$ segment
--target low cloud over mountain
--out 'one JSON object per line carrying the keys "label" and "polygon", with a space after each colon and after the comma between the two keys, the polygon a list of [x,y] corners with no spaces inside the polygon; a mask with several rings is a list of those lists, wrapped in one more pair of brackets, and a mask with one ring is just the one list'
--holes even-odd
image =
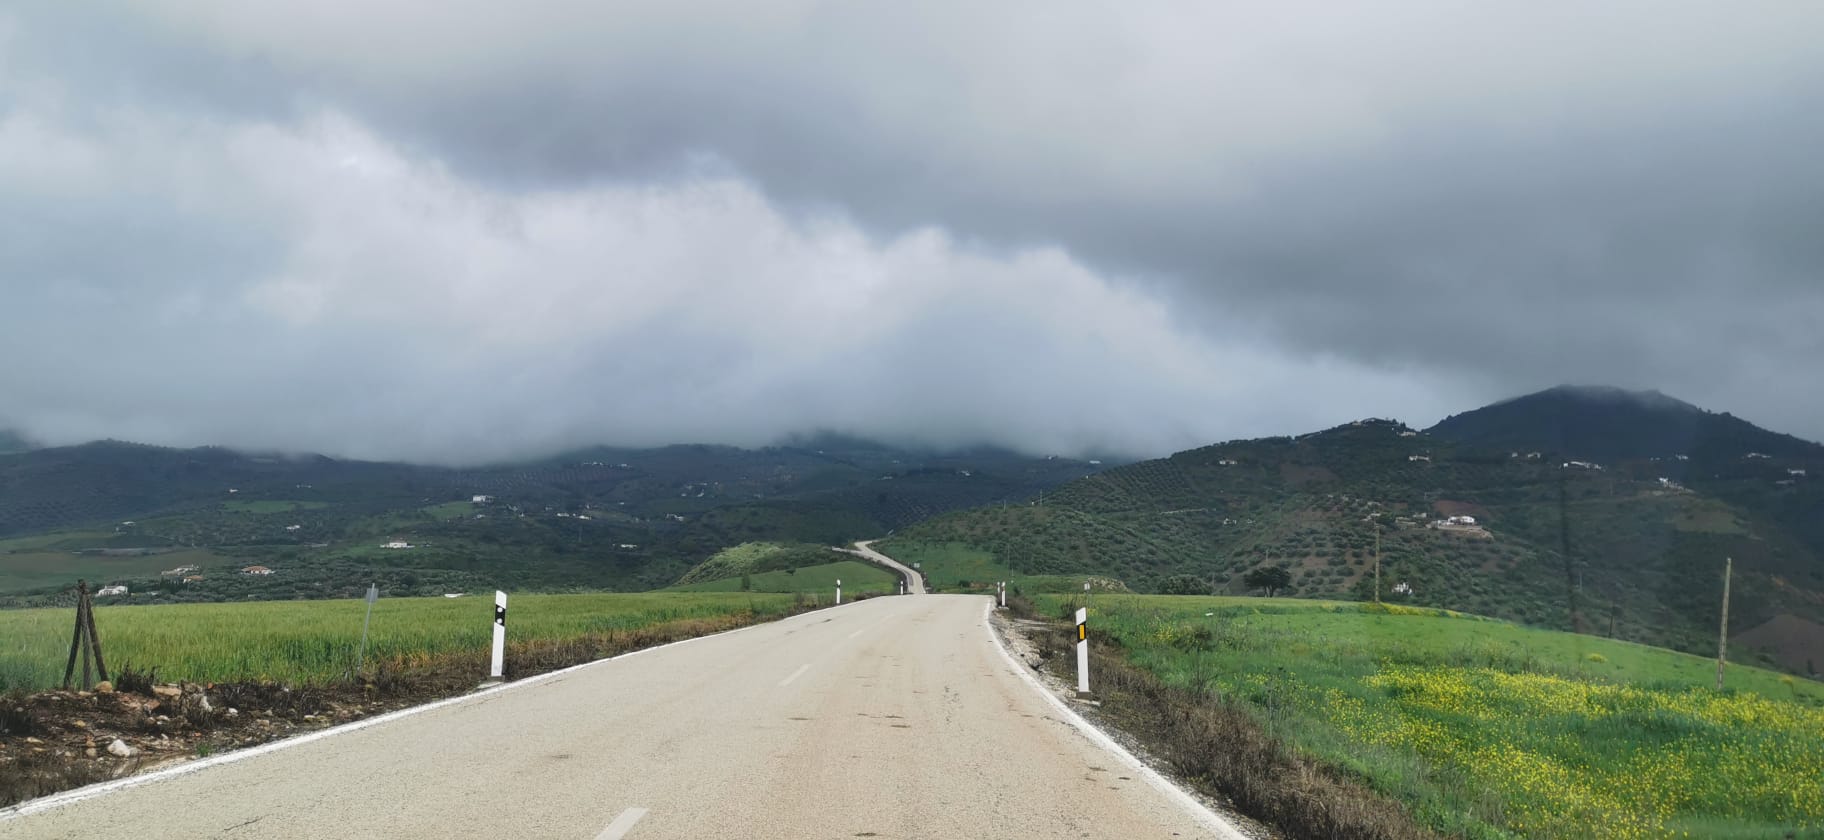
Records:
{"label": "low cloud over mountain", "polygon": [[1824,355],[1824,256],[1815,233],[1824,216],[1824,58],[1810,45],[1824,12],[1796,4],[1708,11],[1639,3],[1497,12],[1423,2],[1356,12],[1318,4],[1251,11],[1142,4],[1101,11],[948,5],[884,8],[798,3],[614,7],[533,1],[503,12],[481,4],[27,4],[0,11],[0,351],[0,417],[51,444],[101,436],[453,462],[496,459],[584,443],[761,442],[818,428],[913,442],[1155,454],[1212,440],[1302,430],[1370,414],[1428,424],[1446,413],[1567,379],[1659,388],[1785,431],[1824,438],[1824,388],[1797,374]]}

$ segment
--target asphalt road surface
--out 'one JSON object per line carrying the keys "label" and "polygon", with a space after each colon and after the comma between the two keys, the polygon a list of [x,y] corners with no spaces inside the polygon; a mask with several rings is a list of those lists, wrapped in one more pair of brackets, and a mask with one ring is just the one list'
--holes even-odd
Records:
{"label": "asphalt road surface", "polygon": [[917,595],[926,593],[921,572],[908,567],[889,557],[871,549],[873,541],[854,542],[854,549],[837,549],[843,552],[863,557],[873,562],[898,571],[904,576],[908,584],[908,594]]}
{"label": "asphalt road surface", "polygon": [[351,731],[52,807],[27,802],[24,814],[0,819],[0,838],[295,838],[362,837],[464,838],[857,838],[1149,838],[1230,836],[1206,813],[1191,809],[1071,726],[998,649],[984,621],[987,599],[973,595],[878,598],[596,664]]}

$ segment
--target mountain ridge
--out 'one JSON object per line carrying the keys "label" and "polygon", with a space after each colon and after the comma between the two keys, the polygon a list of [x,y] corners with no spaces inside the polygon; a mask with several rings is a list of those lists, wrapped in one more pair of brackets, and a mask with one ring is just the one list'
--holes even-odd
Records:
{"label": "mountain ridge", "polygon": [[[1651,421],[1669,416],[1728,419],[1721,426],[1700,427],[1692,449],[1630,457],[1616,448],[1593,451],[1548,445],[1561,428],[1492,443],[1482,435],[1414,430],[1397,421],[1368,419],[1298,436],[1224,442],[1108,470],[1048,491],[1044,505],[951,512],[903,530],[884,545],[957,545],[984,552],[1023,575],[1100,575],[1118,577],[1140,591],[1180,591],[1186,586],[1241,593],[1247,572],[1272,564],[1293,572],[1292,595],[1371,599],[1374,548],[1382,549],[1383,599],[1469,611],[1554,628],[1598,632],[1699,653],[1713,651],[1723,558],[1733,557],[1736,573],[1732,626],[1742,631],[1784,614],[1824,621],[1824,448],[1659,395],[1643,408]],[[1463,413],[1474,420],[1540,416],[1537,407],[1568,399],[1579,409],[1563,418],[1605,430],[1643,413],[1631,392],[1554,389]],[[1395,598],[1389,588],[1408,582],[1413,594]],[[1614,417],[1593,417],[1606,405]]]}

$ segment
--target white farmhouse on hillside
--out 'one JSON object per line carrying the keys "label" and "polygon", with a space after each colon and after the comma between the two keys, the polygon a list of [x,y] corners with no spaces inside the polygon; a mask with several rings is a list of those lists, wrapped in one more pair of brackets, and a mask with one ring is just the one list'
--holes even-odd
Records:
{"label": "white farmhouse on hillside", "polygon": [[410,549],[415,547],[408,542],[400,540],[395,540],[382,545],[382,548],[389,549]]}
{"label": "white farmhouse on hillside", "polygon": [[123,597],[129,594],[128,586],[122,585],[111,585],[102,587],[95,592],[96,597]]}

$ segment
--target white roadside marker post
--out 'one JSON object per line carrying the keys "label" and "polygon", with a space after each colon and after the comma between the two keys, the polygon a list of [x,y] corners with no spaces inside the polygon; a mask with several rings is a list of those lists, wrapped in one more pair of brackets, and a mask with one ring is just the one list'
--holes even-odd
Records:
{"label": "white roadside marker post", "polygon": [[841,582],[839,578],[835,582],[835,605],[841,605]]}
{"label": "white roadside marker post", "polygon": [[493,626],[493,638],[490,679],[493,683],[503,681],[504,649],[506,634],[506,618],[507,596],[505,592],[496,590]]}
{"label": "white roadside marker post", "polygon": [[1086,626],[1087,622],[1087,608],[1079,608],[1076,613],[1077,642],[1076,649],[1078,682],[1077,683],[1077,694],[1080,699],[1089,697],[1089,657]]}
{"label": "white roadside marker post", "polygon": [[357,661],[356,673],[358,676],[364,664],[365,647],[367,646],[369,625],[370,625],[372,609],[379,596],[377,585],[371,584],[365,596],[365,600],[367,607],[363,624],[361,643]]}
{"label": "white roadside marker post", "polygon": [[1006,581],[1001,581],[997,585],[999,600],[999,607],[1004,609],[1006,606]]}

